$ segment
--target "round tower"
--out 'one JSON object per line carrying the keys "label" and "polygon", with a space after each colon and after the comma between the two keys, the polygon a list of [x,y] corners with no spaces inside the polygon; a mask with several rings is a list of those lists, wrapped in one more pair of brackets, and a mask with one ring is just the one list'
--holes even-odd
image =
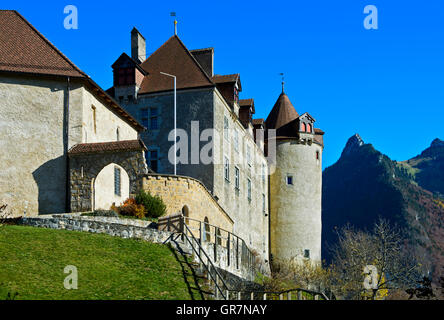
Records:
{"label": "round tower", "polygon": [[[275,161],[270,166],[270,248],[273,263],[281,261],[299,262],[307,260],[317,263],[321,262],[321,210],[323,131],[314,127],[315,120],[310,114],[306,113],[299,115],[283,90],[266,121],[266,129],[276,129]],[[272,153],[274,148],[269,144],[274,142],[269,140],[268,152],[269,159],[273,157]]]}

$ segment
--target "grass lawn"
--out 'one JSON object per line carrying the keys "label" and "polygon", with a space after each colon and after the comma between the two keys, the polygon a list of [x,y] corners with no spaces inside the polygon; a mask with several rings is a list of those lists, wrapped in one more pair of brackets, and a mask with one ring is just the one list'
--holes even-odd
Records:
{"label": "grass lawn", "polygon": [[[160,300],[169,299],[190,299],[190,294],[178,261],[167,246],[149,243],[141,240],[124,239],[98,234],[17,226],[0,226],[0,290],[0,300],[5,298],[4,291],[17,292],[19,300],[50,299],[102,300],[117,299],[129,300],[140,299]],[[78,290],[68,290],[64,288],[64,279],[69,275],[64,273],[64,268],[69,265],[76,266],[78,271]]]}

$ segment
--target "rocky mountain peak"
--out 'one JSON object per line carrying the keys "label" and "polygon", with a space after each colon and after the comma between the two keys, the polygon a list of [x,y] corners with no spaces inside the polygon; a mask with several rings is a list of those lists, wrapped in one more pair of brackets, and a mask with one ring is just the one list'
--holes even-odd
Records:
{"label": "rocky mountain peak", "polygon": [[431,143],[431,147],[444,147],[444,141],[439,139],[440,138],[437,138]]}
{"label": "rocky mountain peak", "polygon": [[362,146],[364,145],[364,141],[362,139],[359,134],[355,134],[348,140],[346,145],[342,153],[342,156],[345,156],[351,154],[357,150]]}

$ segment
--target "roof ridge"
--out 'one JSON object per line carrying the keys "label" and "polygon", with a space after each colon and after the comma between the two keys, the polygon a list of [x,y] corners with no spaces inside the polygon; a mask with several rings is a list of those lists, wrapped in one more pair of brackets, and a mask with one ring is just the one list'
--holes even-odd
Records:
{"label": "roof ridge", "polygon": [[179,42],[185,50],[187,53],[198,67],[199,69],[202,73],[207,79],[211,84],[215,84],[214,83],[207,73],[204,71],[202,67],[184,44],[177,35],[172,36],[175,37]]}
{"label": "roof ridge", "polygon": [[29,26],[38,36],[42,39],[59,55],[69,64],[78,72],[87,78],[90,78],[87,74],[80,69],[71,61],[53,44],[41,33],[25,18],[17,11],[15,10],[1,10],[4,11],[8,11],[13,12]]}

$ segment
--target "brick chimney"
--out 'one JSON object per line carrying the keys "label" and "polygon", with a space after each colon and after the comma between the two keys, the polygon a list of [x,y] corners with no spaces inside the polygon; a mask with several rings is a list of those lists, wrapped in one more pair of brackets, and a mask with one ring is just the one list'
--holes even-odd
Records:
{"label": "brick chimney", "polygon": [[131,31],[131,56],[134,60],[140,64],[146,60],[146,41],[145,39],[139,31],[135,28]]}

